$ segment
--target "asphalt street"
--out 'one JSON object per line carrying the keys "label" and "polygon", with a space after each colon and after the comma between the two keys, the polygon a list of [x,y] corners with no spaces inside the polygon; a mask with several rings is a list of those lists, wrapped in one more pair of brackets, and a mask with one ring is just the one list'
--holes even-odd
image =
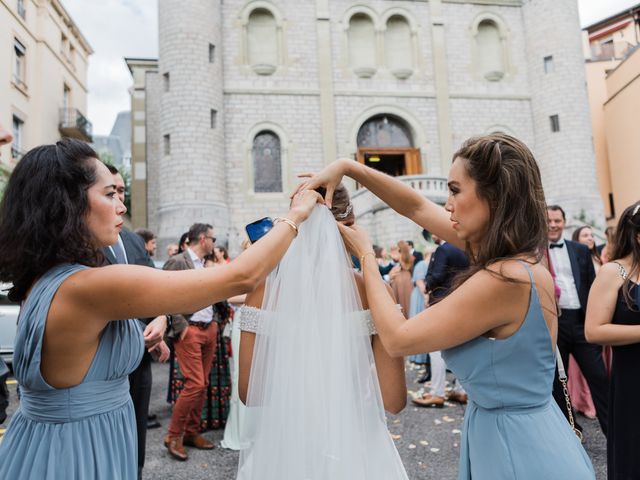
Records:
{"label": "asphalt street", "polygon": [[[401,414],[388,416],[389,429],[411,480],[456,480],[459,450],[460,433],[464,411],[464,406],[448,403],[443,409],[428,409],[415,407],[410,402]],[[170,457],[161,442],[170,418],[170,409],[166,401],[168,365],[153,364],[153,390],[150,410],[157,415],[163,428],[148,430],[146,462],[143,479],[234,480],[238,458],[238,453],[218,447],[211,451],[189,450],[190,459],[186,462],[179,462]],[[584,429],[585,437],[585,447],[592,460],[599,480],[606,480],[606,444],[597,422],[580,416],[579,420]],[[417,394],[420,386],[414,380],[420,376],[420,371],[409,364],[407,371],[408,395]],[[11,400],[9,410],[10,416],[17,408],[16,385],[10,384]],[[218,444],[222,438],[223,430],[205,432],[205,436]]]}

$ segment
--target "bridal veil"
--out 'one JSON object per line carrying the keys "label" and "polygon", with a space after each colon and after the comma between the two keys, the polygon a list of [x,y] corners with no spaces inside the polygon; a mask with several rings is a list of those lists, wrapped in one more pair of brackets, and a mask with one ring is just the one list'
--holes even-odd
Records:
{"label": "bridal veil", "polygon": [[268,277],[255,343],[247,402],[247,431],[243,432],[245,448],[240,454],[238,480],[391,480],[408,478],[388,431],[374,362],[369,329],[362,309],[349,258],[333,217],[327,208],[319,205],[300,227],[298,236],[279,265]]}

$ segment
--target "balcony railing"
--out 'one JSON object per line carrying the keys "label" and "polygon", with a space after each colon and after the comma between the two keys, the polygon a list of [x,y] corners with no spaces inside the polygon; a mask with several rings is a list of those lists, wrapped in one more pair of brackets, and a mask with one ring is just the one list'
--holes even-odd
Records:
{"label": "balcony railing", "polygon": [[[439,204],[443,205],[447,201],[448,193],[447,179],[443,177],[436,177],[425,175],[398,176],[397,179],[401,181],[422,195]],[[351,197],[356,217],[360,217],[367,214],[374,213],[389,208],[388,205],[371,193],[369,190],[363,188],[353,193]]]}
{"label": "balcony railing", "polygon": [[89,142],[92,142],[92,125],[90,121],[76,109],[64,109],[60,109],[60,116],[59,131],[64,136],[75,138]]}
{"label": "balcony railing", "polygon": [[591,61],[622,59],[635,47],[626,41],[621,41],[619,42],[608,42],[601,44],[591,44]]}

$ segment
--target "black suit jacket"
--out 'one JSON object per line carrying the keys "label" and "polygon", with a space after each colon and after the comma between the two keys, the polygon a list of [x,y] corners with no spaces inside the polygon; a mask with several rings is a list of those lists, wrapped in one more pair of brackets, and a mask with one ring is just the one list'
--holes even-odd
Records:
{"label": "black suit jacket", "polygon": [[595,277],[595,271],[590,251],[586,246],[574,241],[565,240],[565,244],[568,252],[571,264],[572,272],[583,315],[586,313],[586,308],[590,289]]}
{"label": "black suit jacket", "polygon": [[[128,264],[133,265],[140,265],[155,268],[154,264],[145,248],[143,239],[138,235],[125,228],[123,228],[120,234],[127,258]],[[116,264],[117,262],[109,246],[102,249],[106,259],[106,264]]]}
{"label": "black suit jacket", "polygon": [[[120,234],[127,258],[128,264],[133,265],[149,266],[150,267],[155,268],[154,264],[145,248],[143,239],[138,235],[125,228],[123,228]],[[117,264],[116,258],[109,247],[106,247],[102,249],[105,259],[105,265]],[[142,318],[139,320],[148,325],[154,318]]]}
{"label": "black suit jacket", "polygon": [[442,298],[447,294],[452,285],[454,277],[461,271],[466,270],[469,266],[469,261],[465,253],[460,249],[449,243],[444,243],[437,248],[432,255],[430,261],[427,274],[425,278],[426,288],[430,295],[429,300],[430,305]]}

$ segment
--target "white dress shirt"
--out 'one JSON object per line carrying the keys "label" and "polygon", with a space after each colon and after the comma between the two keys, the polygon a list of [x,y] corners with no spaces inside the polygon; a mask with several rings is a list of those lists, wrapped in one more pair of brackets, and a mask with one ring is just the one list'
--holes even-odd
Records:
{"label": "white dress shirt", "polygon": [[560,289],[561,293],[559,301],[559,305],[561,309],[580,309],[581,306],[573,274],[567,245],[564,239],[560,239],[556,244],[562,244],[562,248],[549,248],[550,259],[553,265],[556,277],[556,283]]}
{"label": "white dress shirt", "polygon": [[[203,309],[192,314],[190,321],[194,322],[209,323],[213,320],[213,306],[211,305]],[[205,268],[204,261],[197,256],[190,248],[187,248],[187,251],[194,265],[194,269],[200,269]]]}

